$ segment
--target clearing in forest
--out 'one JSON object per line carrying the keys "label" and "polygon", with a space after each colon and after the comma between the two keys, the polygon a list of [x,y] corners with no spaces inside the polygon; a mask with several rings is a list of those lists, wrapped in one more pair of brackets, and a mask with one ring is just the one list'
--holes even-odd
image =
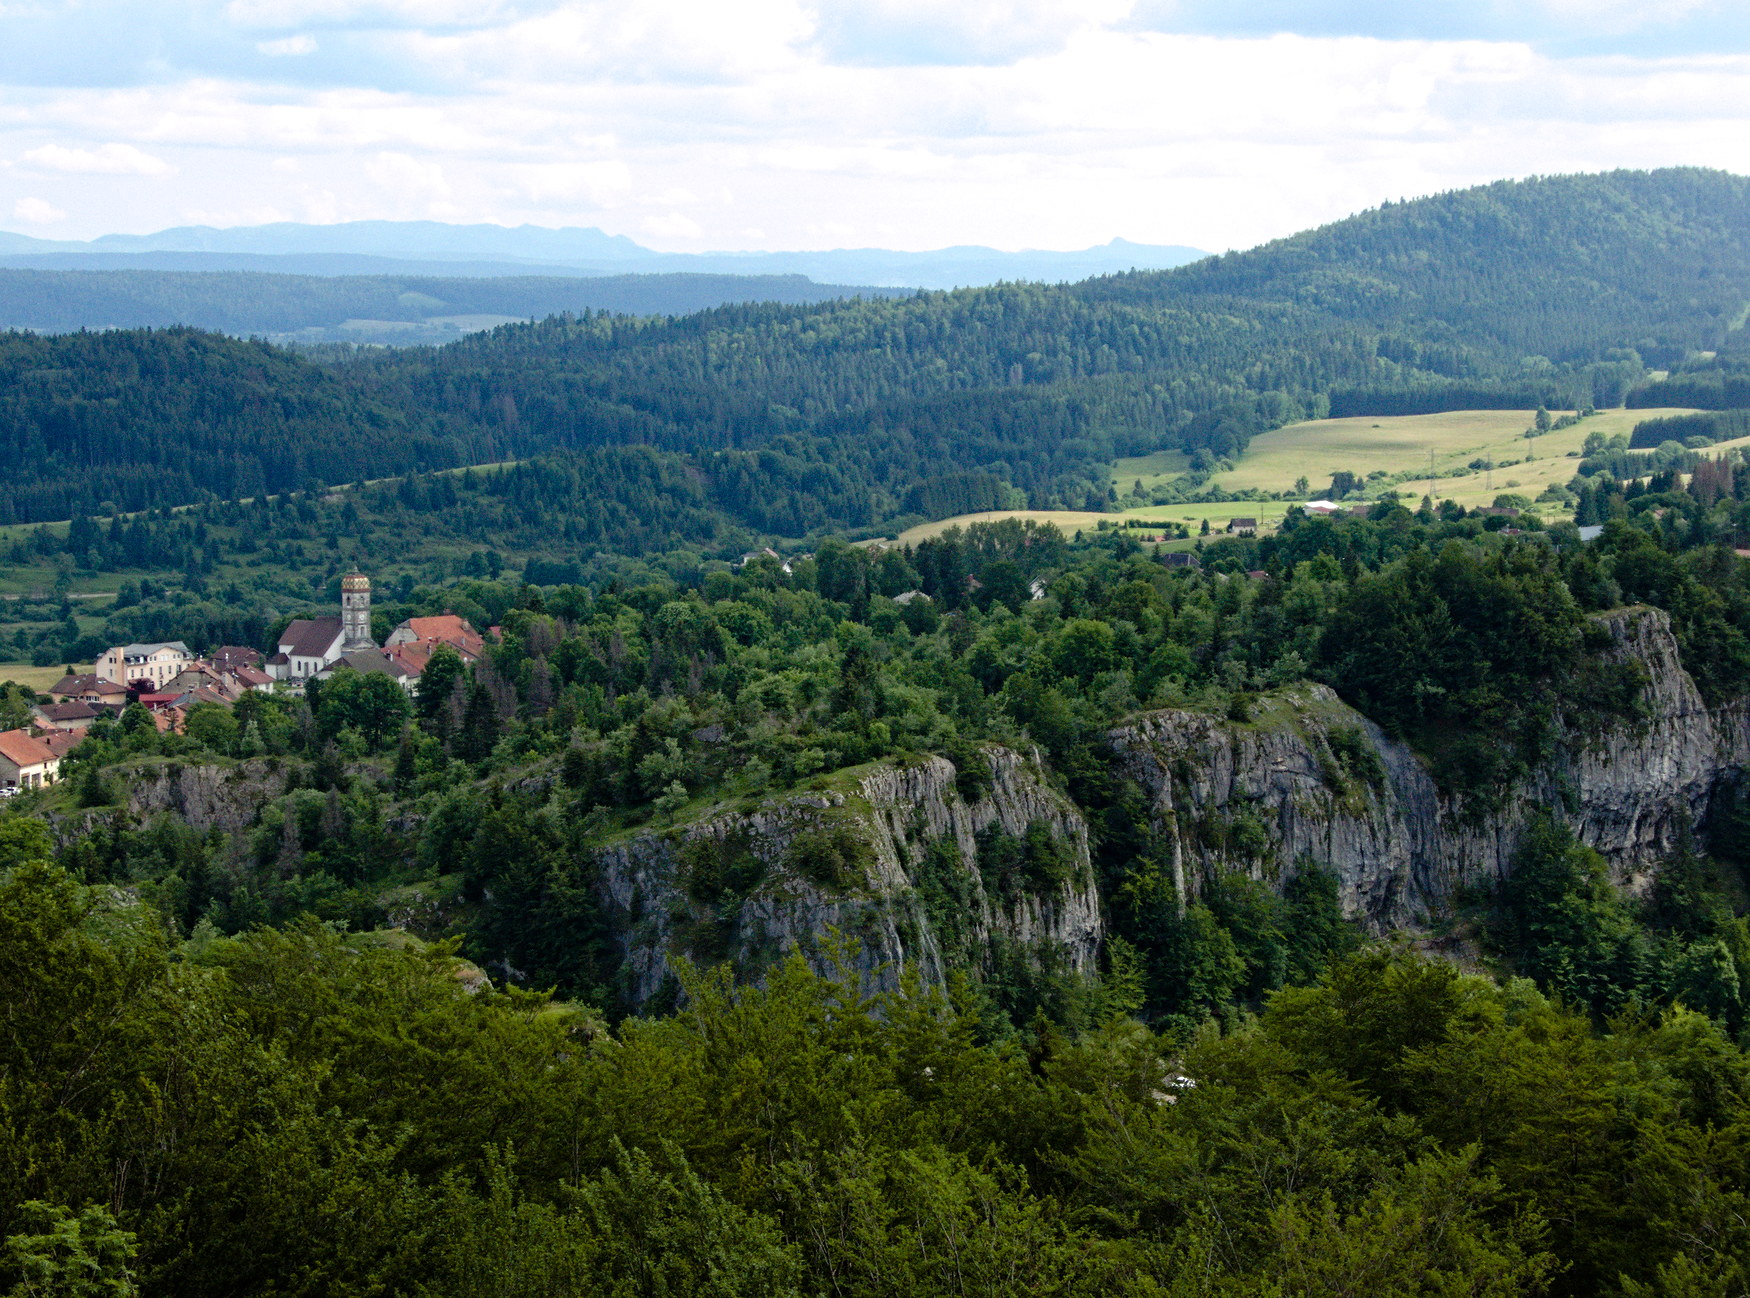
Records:
{"label": "clearing in forest", "polygon": [[[1468,507],[1490,503],[1495,495],[1509,492],[1534,497],[1551,484],[1565,485],[1574,475],[1581,448],[1590,433],[1627,434],[1641,421],[1690,411],[1675,409],[1615,410],[1601,412],[1565,429],[1529,439],[1523,435],[1533,424],[1535,411],[1461,411],[1409,416],[1371,416],[1303,422],[1256,436],[1232,470],[1213,474],[1208,481],[1235,492],[1249,488],[1272,492],[1293,492],[1297,478],[1306,478],[1309,498],[1324,497],[1338,471],[1353,473],[1379,487],[1389,485],[1413,500],[1427,493],[1431,455],[1436,499],[1452,499]],[[1145,491],[1183,473],[1185,460],[1177,451],[1116,461],[1112,475],[1122,503],[1139,478]],[[1165,506],[1158,511],[1170,517],[1191,510],[1191,506]],[[1468,467],[1477,460],[1494,464],[1492,469]]]}
{"label": "clearing in forest", "polygon": [[[1497,494],[1518,494],[1534,500],[1549,485],[1565,485],[1575,476],[1582,446],[1592,433],[1627,436],[1641,421],[1692,412],[1686,408],[1604,410],[1565,429],[1526,439],[1536,417],[1533,410],[1472,410],[1408,416],[1371,416],[1302,422],[1256,436],[1233,469],[1212,474],[1208,482],[1231,491],[1293,492],[1298,478],[1307,479],[1307,500],[1326,496],[1336,472],[1345,471],[1370,484],[1370,496],[1387,487],[1399,491],[1412,508],[1427,492],[1431,456],[1436,500],[1451,499],[1468,508],[1492,503]],[[1012,510],[962,515],[914,527],[901,536],[910,545],[953,527],[1013,518],[1055,523],[1068,534],[1130,518],[1184,525],[1196,536],[1206,518],[1218,534],[1233,517],[1254,517],[1268,530],[1294,501],[1270,500],[1144,505],[1132,494],[1139,481],[1144,493],[1184,475],[1190,463],[1180,450],[1163,450],[1150,455],[1117,460],[1112,467],[1112,482],[1120,497],[1115,512]],[[1537,509],[1550,522],[1562,515],[1563,507],[1546,502]],[[1478,461],[1494,466],[1471,469]],[[1551,411],[1552,418],[1573,412]],[[1739,443],[1721,443],[1721,451]]]}

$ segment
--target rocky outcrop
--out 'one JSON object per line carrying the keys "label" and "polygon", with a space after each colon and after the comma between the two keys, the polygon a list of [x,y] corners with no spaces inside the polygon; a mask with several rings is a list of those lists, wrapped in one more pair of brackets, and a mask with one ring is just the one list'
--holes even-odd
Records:
{"label": "rocky outcrop", "polygon": [[1535,814],[1553,814],[1606,858],[1619,881],[1636,888],[1656,862],[1704,822],[1721,781],[1735,779],[1750,753],[1750,728],[1742,706],[1709,711],[1683,668],[1664,612],[1636,607],[1600,617],[1615,643],[1607,652],[1639,661],[1646,669],[1642,717],[1597,734],[1577,735],[1544,768],[1497,805],[1485,811],[1443,797],[1419,759],[1320,686],[1304,686],[1269,697],[1250,723],[1235,723],[1181,710],[1150,713],[1110,732],[1122,768],[1151,796],[1155,820],[1172,844],[1180,891],[1193,894],[1211,870],[1239,869],[1277,883],[1304,858],[1328,864],[1338,876],[1346,909],[1379,930],[1428,922],[1464,884],[1491,882],[1504,875]]}
{"label": "rocky outcrop", "polygon": [[[904,962],[914,963],[927,980],[941,981],[955,954],[980,958],[1001,942],[1052,953],[1065,967],[1088,971],[1097,957],[1102,931],[1084,820],[1073,806],[1046,783],[1036,758],[990,747],[988,788],[969,802],[957,792],[955,766],[940,757],[838,774],[827,789],[776,797],[663,832],[641,832],[598,851],[599,890],[621,948],[627,999],[640,1005],[659,993],[678,954],[708,962],[726,958],[750,972],[794,949],[823,969],[834,957],[827,938],[834,929],[856,945],[849,959],[870,987],[892,986]],[[996,836],[1025,841],[1029,833],[1056,846],[1063,875],[1049,884],[988,877],[979,860]]]}
{"label": "rocky outcrop", "polygon": [[296,764],[270,757],[231,763],[185,763],[172,760],[150,760],[131,765],[113,773],[112,780],[123,792],[127,810],[143,820],[167,812],[200,830],[215,828],[227,833],[236,833],[254,824],[263,804],[295,787]]}

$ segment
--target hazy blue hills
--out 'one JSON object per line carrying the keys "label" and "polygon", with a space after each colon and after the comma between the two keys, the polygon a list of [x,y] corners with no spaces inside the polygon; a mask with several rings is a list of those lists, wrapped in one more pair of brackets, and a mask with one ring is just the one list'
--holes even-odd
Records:
{"label": "hazy blue hills", "polygon": [[[285,223],[236,228],[182,227],[145,235],[106,235],[90,241],[56,241],[0,231],[0,266],[47,269],[270,270],[296,274],[431,273],[472,276],[657,273],[805,276],[823,283],[936,288],[987,285],[1007,280],[1070,281],[1096,275],[1180,266],[1206,255],[1191,247],[1142,245],[1119,240],[1085,250],[1008,252],[974,245],[919,252],[867,249],[789,252],[660,253],[594,228],[511,227],[420,222],[363,221],[324,225]],[[355,262],[355,258],[381,259],[389,264]]]}

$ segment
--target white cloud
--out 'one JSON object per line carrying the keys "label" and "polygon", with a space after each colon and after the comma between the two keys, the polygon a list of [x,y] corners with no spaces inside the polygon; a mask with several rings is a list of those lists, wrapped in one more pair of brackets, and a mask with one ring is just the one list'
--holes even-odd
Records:
{"label": "white cloud", "polygon": [[[590,226],[694,246],[819,246],[835,244],[1083,246],[1113,237],[1223,247],[1247,244],[1390,199],[1524,173],[1683,163],[1750,169],[1750,55],[1559,57],[1524,41],[1175,34],[1131,22],[1129,0],[971,0],[953,9],[933,0],[577,0],[343,2],[339,0],[193,0],[236,40],[238,72],[195,76],[164,69],[137,85],[14,85],[0,96],[0,156],[57,176],[42,189],[87,234],[111,229],[120,211],[134,230],[181,223],[189,212],[280,212],[323,221],[383,216]],[[320,39],[308,57],[278,59],[266,84],[257,48]],[[128,177],[168,173],[162,154],[181,166],[175,185],[146,186]],[[1626,0],[1600,0],[1600,22],[1634,12]]]}
{"label": "white cloud", "polygon": [[257,42],[255,48],[259,52],[270,57],[292,57],[314,54],[319,48],[317,41],[306,33],[292,36]]}
{"label": "white cloud", "polygon": [[520,192],[536,204],[557,200],[581,200],[597,206],[614,204],[631,192],[633,185],[631,169],[617,158],[535,165],[519,168],[515,174],[520,178]]}
{"label": "white cloud", "polygon": [[19,161],[37,170],[72,173],[111,175],[162,175],[174,170],[168,163],[131,145],[111,142],[92,149],[72,148],[54,144],[42,146],[25,152]]}
{"label": "white cloud", "polygon": [[442,166],[436,162],[420,160],[406,153],[385,151],[377,154],[364,168],[366,176],[385,193],[385,199],[400,213],[422,215],[439,210],[450,196],[451,187]]}
{"label": "white cloud", "polygon": [[704,236],[704,230],[697,222],[679,213],[670,212],[662,215],[647,217],[641,223],[641,227],[650,234],[662,239],[697,240]]}
{"label": "white cloud", "polygon": [[530,9],[550,6],[508,0],[229,0],[222,8],[224,18],[244,28],[282,28],[320,25],[357,28],[389,25],[410,27],[497,26]]}
{"label": "white cloud", "polygon": [[56,208],[43,199],[35,197],[21,197],[13,205],[12,214],[14,219],[33,224],[42,225],[58,223],[65,220],[68,214],[64,211]]}
{"label": "white cloud", "polygon": [[820,45],[835,61],[866,65],[971,65],[1009,62],[1020,57],[1058,51],[1075,33],[1105,27],[1130,15],[1134,0],[1083,0],[1076,4],[1058,0],[963,0],[947,5],[938,0],[817,0],[815,7]]}

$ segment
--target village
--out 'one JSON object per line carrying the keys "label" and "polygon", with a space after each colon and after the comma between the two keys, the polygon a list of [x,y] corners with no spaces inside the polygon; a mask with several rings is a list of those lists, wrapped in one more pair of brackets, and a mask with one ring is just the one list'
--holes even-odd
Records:
{"label": "village", "polygon": [[191,708],[204,703],[230,708],[251,691],[302,693],[310,681],[327,679],[341,672],[384,675],[412,695],[433,653],[447,645],[467,664],[479,659],[487,639],[465,619],[453,614],[409,618],[392,629],[381,646],[373,639],[370,578],[356,571],[342,578],[340,614],[292,621],[278,637],[272,655],[243,646],[220,646],[201,658],[180,641],[118,645],[103,651],[90,672],[69,672],[45,691],[50,701],[33,706],[30,725],[0,732],[0,797],[58,783],[61,763],[101,717],[119,718],[130,705],[143,708],[160,731],[181,733]]}

